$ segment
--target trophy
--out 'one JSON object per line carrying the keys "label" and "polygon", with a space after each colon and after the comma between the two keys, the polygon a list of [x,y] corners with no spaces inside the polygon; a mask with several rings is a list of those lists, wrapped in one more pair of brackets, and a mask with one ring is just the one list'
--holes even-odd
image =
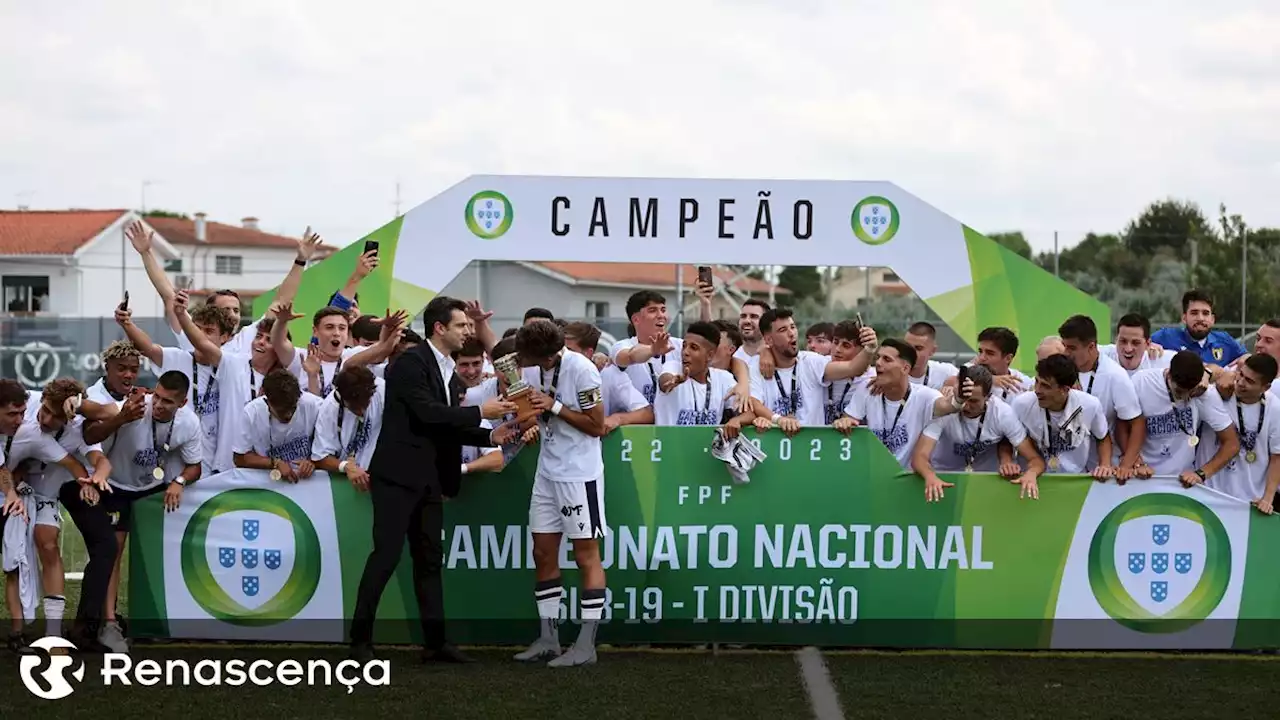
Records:
{"label": "trophy", "polygon": [[499,374],[506,387],[504,397],[517,405],[516,419],[522,431],[526,430],[534,424],[540,412],[532,407],[531,387],[523,381],[517,354],[513,353],[497,359],[493,363],[495,372]]}

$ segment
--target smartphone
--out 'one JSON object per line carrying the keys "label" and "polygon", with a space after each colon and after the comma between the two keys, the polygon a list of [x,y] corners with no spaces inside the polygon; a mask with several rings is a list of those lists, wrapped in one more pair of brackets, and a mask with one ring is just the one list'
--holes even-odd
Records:
{"label": "smartphone", "polygon": [[964,389],[964,383],[968,376],[969,366],[961,366],[957,375],[957,394],[963,399],[968,399],[968,394]]}
{"label": "smartphone", "polygon": [[366,240],[362,254],[367,254],[372,253],[377,256],[379,249],[379,241]]}
{"label": "smartphone", "polygon": [[713,276],[711,267],[707,266],[699,266],[697,270],[698,272],[698,281],[700,284],[713,285]]}
{"label": "smartphone", "polygon": [[120,308],[127,310],[129,309],[129,298],[130,300],[129,292],[126,290],[124,293],[124,298]]}
{"label": "smartphone", "polygon": [[855,314],[855,325],[859,333],[864,326],[863,319],[860,312]]}
{"label": "smartphone", "polygon": [[310,344],[315,346],[319,346],[319,342],[318,337],[313,335],[310,340]]}

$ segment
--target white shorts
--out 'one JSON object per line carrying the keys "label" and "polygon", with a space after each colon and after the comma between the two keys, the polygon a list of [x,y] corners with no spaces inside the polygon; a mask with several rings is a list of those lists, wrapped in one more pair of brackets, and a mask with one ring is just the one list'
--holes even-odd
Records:
{"label": "white shorts", "polygon": [[534,533],[562,533],[572,540],[602,537],[607,533],[605,521],[603,479],[586,482],[567,482],[553,481],[538,474],[535,479],[530,499],[529,522],[530,531]]}
{"label": "white shorts", "polygon": [[35,496],[37,508],[35,513],[34,522],[37,525],[43,525],[55,527],[60,529],[62,524],[60,504],[56,498],[50,498],[36,494]]}

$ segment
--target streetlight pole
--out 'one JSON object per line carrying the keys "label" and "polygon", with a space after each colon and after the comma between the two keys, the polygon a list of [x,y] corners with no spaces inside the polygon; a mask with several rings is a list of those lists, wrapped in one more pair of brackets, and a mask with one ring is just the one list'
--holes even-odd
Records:
{"label": "streetlight pole", "polygon": [[1247,271],[1248,267],[1247,258],[1247,234],[1241,222],[1237,227],[1241,242],[1241,337],[1247,334],[1247,316],[1246,312],[1247,300]]}

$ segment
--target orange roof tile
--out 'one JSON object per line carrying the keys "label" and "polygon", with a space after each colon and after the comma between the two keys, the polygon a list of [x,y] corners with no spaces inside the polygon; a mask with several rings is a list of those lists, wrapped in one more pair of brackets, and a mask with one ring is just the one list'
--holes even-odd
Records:
{"label": "orange roof tile", "polygon": [[126,210],[86,210],[32,211],[20,210],[16,211],[0,211],[0,255],[69,255],[73,254],[127,212]]}
{"label": "orange roof tile", "polygon": [[[554,272],[569,276],[580,282],[593,282],[612,283],[641,286],[671,287],[676,284],[675,267],[669,263],[607,263],[585,262],[540,262],[534,263]],[[734,282],[735,289],[748,294],[767,294],[771,288],[769,283],[755,278],[743,277]],[[697,270],[695,265],[682,265],[682,279],[685,286],[691,288],[696,284]],[[713,273],[720,282],[727,283],[738,274],[722,266],[713,266]],[[779,286],[774,292],[785,294],[790,292]]]}
{"label": "orange roof tile", "polygon": [[[212,246],[252,246],[296,249],[298,239],[211,221],[206,221],[206,240],[204,244]],[[172,244],[179,245],[194,245],[201,244],[196,237],[194,220],[180,218],[155,216],[145,218],[146,222],[157,232]],[[327,245],[321,245],[321,254],[336,252],[339,248]]]}

